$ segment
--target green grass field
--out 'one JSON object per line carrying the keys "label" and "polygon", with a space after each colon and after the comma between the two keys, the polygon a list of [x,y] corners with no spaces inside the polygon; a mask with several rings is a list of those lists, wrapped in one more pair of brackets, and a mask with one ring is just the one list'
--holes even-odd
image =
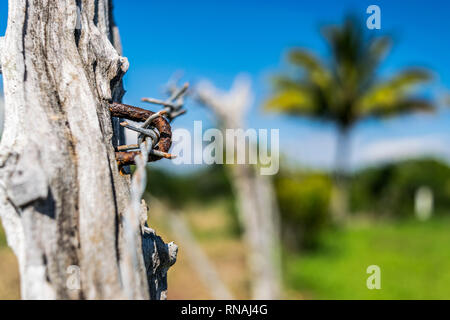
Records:
{"label": "green grass field", "polygon": [[[389,223],[351,227],[345,230],[331,232],[326,234],[322,240],[323,245],[321,250],[311,253],[286,258],[286,275],[287,285],[293,289],[303,292],[306,298],[317,299],[450,299],[450,219],[437,219],[428,222],[409,221],[395,224]],[[366,280],[370,275],[366,273],[366,268],[370,265],[378,265],[381,270],[381,290],[369,290],[366,285]]]}
{"label": "green grass field", "polygon": [[[326,232],[321,240],[321,249],[312,252],[285,256],[285,279],[290,299],[304,298],[309,299],[450,299],[450,219],[436,219],[424,223],[413,221],[398,223],[387,222],[372,224],[356,224],[344,230]],[[219,273],[225,276],[226,283],[237,292],[242,292],[238,297],[245,297],[241,283],[244,279],[234,279],[231,274],[243,274],[239,271],[246,267],[241,253],[239,255],[239,264],[236,264],[236,248],[242,247],[231,234],[221,233],[217,243],[208,234],[203,231],[225,223],[217,211],[205,211],[200,215],[193,215],[190,220],[193,224],[200,243],[216,265]],[[3,231],[0,225],[0,298],[18,298],[18,282],[17,265],[13,254],[7,249]],[[192,282],[192,272],[186,272],[186,262],[180,254],[180,261],[170,272],[171,297],[180,299],[189,298],[207,298],[206,293],[192,291],[188,289]],[[366,280],[369,276],[365,270],[370,265],[378,265],[381,269],[381,290],[369,290],[366,286]],[[223,257],[229,256],[226,264]],[[234,243],[234,247],[230,247],[229,243]],[[165,238],[172,239],[168,234]]]}

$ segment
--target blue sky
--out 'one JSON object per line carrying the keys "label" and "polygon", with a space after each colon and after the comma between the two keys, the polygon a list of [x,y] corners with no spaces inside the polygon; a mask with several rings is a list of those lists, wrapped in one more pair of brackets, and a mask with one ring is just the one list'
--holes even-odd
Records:
{"label": "blue sky", "polygon": [[[379,1],[351,0],[329,1],[324,0],[308,1],[267,0],[228,1],[161,1],[115,0],[115,18],[120,29],[125,56],[130,60],[130,68],[125,78],[126,93],[124,102],[146,107],[139,99],[144,96],[163,97],[162,88],[170,76],[179,69],[185,71],[183,80],[193,82],[206,78],[212,81],[218,88],[229,89],[236,74],[246,72],[252,79],[255,98],[247,123],[253,128],[280,128],[281,150],[292,159],[313,167],[329,168],[332,164],[334,145],[334,130],[332,126],[301,119],[262,113],[261,104],[270,92],[269,75],[284,68],[283,56],[289,47],[298,46],[306,47],[326,57],[326,47],[319,33],[319,27],[324,24],[341,22],[346,13],[353,12],[363,20],[367,19],[366,8],[373,3],[381,7],[381,31],[368,31],[392,35],[395,41],[393,51],[381,68],[381,76],[388,76],[393,72],[407,66],[418,65],[430,68],[436,72],[437,79],[429,91],[437,95],[450,85],[450,41],[448,35],[448,16],[450,12],[450,1],[438,0],[399,0]],[[434,116],[414,115],[385,121],[367,121],[356,126],[353,133],[354,152],[352,156],[354,167],[397,157],[426,153],[440,155],[450,160],[450,111],[441,110]],[[192,128],[194,119],[207,121],[204,127],[212,124],[206,110],[196,104],[187,102],[188,114],[176,120],[174,127]],[[0,6],[0,32],[4,33],[6,25],[7,5],[3,0]]]}

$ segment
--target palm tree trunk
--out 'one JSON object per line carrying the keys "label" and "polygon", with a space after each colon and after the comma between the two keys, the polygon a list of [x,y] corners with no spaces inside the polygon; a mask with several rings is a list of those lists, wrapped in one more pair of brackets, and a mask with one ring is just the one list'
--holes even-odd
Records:
{"label": "palm tree trunk", "polygon": [[335,157],[335,168],[333,177],[334,179],[334,185],[332,197],[331,208],[333,219],[336,223],[344,223],[348,216],[348,162],[350,158],[350,131],[349,127],[341,126],[338,130]]}

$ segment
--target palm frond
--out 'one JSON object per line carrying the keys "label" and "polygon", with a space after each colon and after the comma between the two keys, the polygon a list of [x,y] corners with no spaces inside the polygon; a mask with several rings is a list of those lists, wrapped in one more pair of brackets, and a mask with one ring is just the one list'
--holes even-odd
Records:
{"label": "palm frond", "polygon": [[320,60],[320,59],[313,54],[303,49],[296,48],[290,51],[288,57],[289,61],[293,64],[302,68],[307,71],[306,76],[310,78],[310,80],[316,84],[321,87],[325,87],[328,83],[331,77],[329,72]]}
{"label": "palm frond", "polygon": [[372,60],[378,64],[388,53],[389,52],[392,45],[392,41],[390,37],[384,36],[379,36],[381,37],[373,38],[368,47],[368,52],[371,60]]}
{"label": "palm frond", "polygon": [[406,98],[394,102],[390,104],[384,104],[372,105],[371,108],[366,110],[365,116],[388,117],[395,116],[408,113],[417,112],[422,112],[431,113],[436,110],[434,105],[429,101],[424,99],[414,98]]}
{"label": "palm frond", "polygon": [[302,88],[302,84],[300,82],[293,79],[289,77],[282,75],[276,75],[278,76],[274,76],[270,79],[273,86],[275,90],[291,90],[299,88],[301,89]]}
{"label": "palm frond", "polygon": [[396,75],[389,81],[385,85],[390,87],[395,90],[399,90],[406,91],[411,90],[413,86],[424,83],[430,81],[433,77],[430,72],[423,69],[408,69],[400,72]]}
{"label": "palm frond", "polygon": [[[430,73],[424,70],[416,69],[410,69],[400,72],[389,80],[373,86],[356,104],[358,113],[362,115],[383,112],[394,113],[396,109],[402,110],[401,102],[409,101],[409,95],[414,87],[432,79],[432,77]],[[413,101],[419,102],[419,100],[410,100]]]}
{"label": "palm frond", "polygon": [[325,64],[314,54],[304,49],[296,48],[289,52],[288,58],[292,65],[301,68],[303,72],[298,74],[298,78],[290,78],[284,75],[274,79],[275,94],[266,104],[265,109],[335,121],[339,126],[350,125],[365,117],[376,116],[391,116],[401,113],[420,111],[430,111],[434,110],[432,101],[416,98],[420,95],[414,95],[416,87],[432,79],[432,73],[424,69],[408,69],[396,74],[386,81],[377,81],[376,70],[390,50],[392,42],[391,37],[368,35],[365,31],[365,23],[350,15],[342,25],[333,25],[322,28],[322,32],[328,43],[331,50],[331,60]]}
{"label": "palm frond", "polygon": [[306,115],[314,113],[315,106],[314,102],[314,98],[310,90],[297,88],[295,89],[288,89],[280,91],[274,94],[271,98],[267,100],[264,107],[267,110],[280,112],[294,114],[302,114]]}
{"label": "palm frond", "polygon": [[387,55],[392,45],[392,41],[390,37],[383,36],[372,38],[368,41],[368,45],[365,49],[364,57],[361,62],[358,68],[360,69],[360,78],[366,81],[366,83],[362,83],[362,89],[364,89],[366,85],[370,85],[374,78],[376,73],[376,70]]}
{"label": "palm frond", "polygon": [[336,25],[326,26],[322,28],[322,33],[329,45],[333,53],[334,64],[337,66],[341,66],[346,64],[355,65],[359,65],[361,60],[365,57],[365,41],[362,23],[355,16],[348,16],[343,25],[337,26]]}

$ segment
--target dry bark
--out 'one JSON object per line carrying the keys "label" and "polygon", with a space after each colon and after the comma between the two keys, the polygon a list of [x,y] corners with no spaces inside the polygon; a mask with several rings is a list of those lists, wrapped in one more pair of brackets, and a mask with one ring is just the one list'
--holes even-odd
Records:
{"label": "dry bark", "polygon": [[[124,93],[121,80],[129,65],[127,59],[122,57],[118,28],[113,24],[111,0],[79,0],[63,1],[41,0],[10,0],[7,32],[0,44],[0,58],[3,75],[5,99],[5,125],[0,147],[0,213],[9,244],[18,258],[21,277],[21,291],[23,299],[160,299],[166,296],[166,272],[176,257],[176,245],[166,245],[158,236],[143,227],[125,231],[123,221],[130,215],[130,177],[119,175],[113,147],[124,142],[124,134],[116,119],[111,120],[108,104],[111,100],[119,102]],[[79,267],[80,287],[75,289],[68,284],[70,265]],[[132,232],[132,241],[124,235],[127,231]],[[146,218],[146,206],[142,205],[141,213]]]}

